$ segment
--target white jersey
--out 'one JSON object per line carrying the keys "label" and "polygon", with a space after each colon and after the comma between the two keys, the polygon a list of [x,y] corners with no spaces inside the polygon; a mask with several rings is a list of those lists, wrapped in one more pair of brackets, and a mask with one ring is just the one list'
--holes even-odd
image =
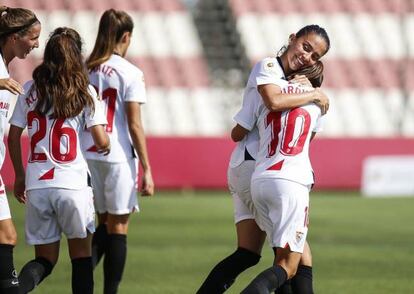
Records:
{"label": "white jersey", "polygon": [[[319,107],[313,103],[286,111],[280,112],[270,112],[262,102],[257,109],[256,114],[260,140],[259,150],[256,161],[256,168],[251,179],[266,178],[277,178],[290,180],[305,185],[309,185],[314,182],[313,173],[309,156],[309,145],[312,132],[321,132],[321,111]],[[303,92],[309,90],[298,85],[288,84],[281,90],[286,93],[292,93]]]}
{"label": "white jersey", "polygon": [[91,109],[86,108],[76,117],[65,119],[54,119],[49,116],[42,116],[33,111],[37,100],[35,91],[29,96],[30,90],[33,80],[24,85],[25,94],[19,96],[12,116],[9,123],[24,129],[27,125],[30,144],[29,157],[26,172],[26,190],[49,188],[59,188],[79,190],[85,188],[88,184],[88,170],[86,161],[82,153],[79,142],[79,135],[83,129],[91,127],[95,125],[106,125],[106,119],[103,110],[98,101],[96,91],[90,85],[90,92],[94,100],[95,106],[95,110],[92,114]]}
{"label": "white jersey", "polygon": [[[0,90],[0,168],[1,168],[5,158],[5,145],[3,140],[6,129],[7,123],[7,118],[8,112],[10,105],[11,94],[9,91],[5,90]],[[9,74],[5,64],[4,63],[2,56],[0,52],[0,79],[2,79],[9,78]]]}
{"label": "white jersey", "polygon": [[258,85],[271,84],[275,84],[281,88],[288,84],[287,83],[283,70],[277,58],[265,58],[254,66],[250,74],[244,93],[243,98],[242,107],[234,118],[235,122],[250,132],[236,145],[231,156],[229,166],[232,167],[236,167],[244,161],[245,153],[246,149],[255,160],[256,158],[259,147],[259,135],[256,126],[256,119],[255,112],[263,99],[258,91]]}
{"label": "white jersey", "polygon": [[82,145],[86,158],[96,160],[111,162],[125,162],[136,156],[133,147],[129,132],[125,109],[125,103],[128,102],[146,103],[146,95],[143,72],[125,59],[117,55],[112,55],[110,59],[99,66],[97,70],[90,72],[90,81],[97,91],[105,103],[106,113],[108,124],[106,130],[110,138],[111,144],[111,150],[110,155],[103,157],[96,153],[91,135],[86,132],[82,135]]}

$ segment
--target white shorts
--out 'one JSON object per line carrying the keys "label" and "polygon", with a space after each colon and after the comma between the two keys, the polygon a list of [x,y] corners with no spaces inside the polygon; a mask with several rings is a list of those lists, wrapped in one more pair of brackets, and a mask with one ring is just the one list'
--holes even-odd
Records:
{"label": "white shorts", "polygon": [[252,182],[252,198],[257,211],[256,221],[261,229],[266,231],[271,246],[283,248],[289,247],[291,251],[303,253],[303,249],[305,244],[308,228],[309,198],[309,189],[311,188],[292,181],[281,179],[254,179]]}
{"label": "white shorts", "polygon": [[248,219],[254,219],[255,211],[256,211],[252,200],[250,189],[251,177],[255,167],[255,161],[251,160],[247,160],[242,163],[238,166],[234,168],[229,167],[227,172],[228,180],[228,186],[233,199],[234,209],[234,215],[235,223]]}
{"label": "white shorts", "polygon": [[7,197],[5,187],[2,179],[0,175],[0,222],[1,220],[10,219],[11,217],[11,215]]}
{"label": "white shorts", "polygon": [[92,185],[94,193],[94,198],[95,208],[98,213],[103,213],[107,212],[114,215],[119,215],[128,214],[139,210],[137,195],[137,159],[131,159],[127,162],[115,163],[93,160],[87,160],[92,179]]}
{"label": "white shorts", "polygon": [[27,191],[26,212],[25,230],[27,243],[31,245],[49,244],[57,241],[61,239],[62,231],[68,239],[79,238],[85,238],[88,232],[92,234],[95,230],[94,219],[93,196],[91,186],[80,190],[74,190],[55,188],[36,189]]}

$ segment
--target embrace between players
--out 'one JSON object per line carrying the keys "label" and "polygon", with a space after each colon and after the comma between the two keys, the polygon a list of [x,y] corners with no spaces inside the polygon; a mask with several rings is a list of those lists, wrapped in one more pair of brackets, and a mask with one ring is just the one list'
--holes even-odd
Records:
{"label": "embrace between players", "polygon": [[[16,176],[14,190],[16,198],[26,205],[25,233],[27,242],[35,246],[35,259],[27,263],[17,277],[13,262],[13,248],[16,242],[16,233],[12,222],[2,180],[0,190],[0,293],[28,293],[51,273],[58,258],[61,232],[67,236],[72,268],[72,293],[93,293],[93,269],[104,255],[104,293],[117,293],[126,261],[126,239],[129,214],[139,209],[136,197],[137,155],[143,170],[141,191],[143,195],[153,195],[154,187],[142,125],[140,105],[146,101],[143,73],[124,58],[130,43],[133,26],[132,19],[127,13],[111,9],[106,11],[101,18],[95,46],[84,67],[82,55],[82,40],[75,30],[63,27],[54,30],[47,41],[43,62],[33,71],[33,79],[22,87],[8,76],[8,65],[14,57],[23,58],[38,46],[41,24],[33,13],[27,9],[0,7],[0,104],[9,105],[10,93],[20,94],[10,121],[8,144]],[[258,263],[266,235],[275,253],[274,265],[261,273],[241,293],[312,293],[312,263],[310,249],[306,241],[309,209],[309,192],[314,180],[308,152],[310,141],[315,133],[321,130],[321,117],[328,110],[329,100],[319,88],[323,79],[323,65],[319,60],[329,50],[330,42],[325,30],[316,25],[309,25],[290,36],[288,45],[281,50],[276,58],[267,58],[256,64],[251,73],[245,91],[242,108],[235,116],[236,125],[231,132],[232,140],[239,142],[231,157],[228,172],[229,187],[234,201],[238,246],[237,250],[214,267],[197,293],[223,293],[244,270]],[[27,127],[30,141],[30,153],[25,172],[21,155],[20,136]],[[0,110],[0,134],[3,139],[8,107]],[[6,149],[0,144],[0,158],[2,163]],[[98,215],[98,226],[95,232],[94,209]]]}
{"label": "embrace between players", "polygon": [[[50,35],[46,45],[42,63],[33,71],[33,80],[22,86],[8,76],[8,65],[15,57],[25,58],[34,48],[38,48],[41,25],[34,13],[26,9],[1,6],[0,11],[0,104],[5,106],[0,112],[0,135],[3,140],[8,107],[12,94],[19,94],[10,122],[8,143],[15,174],[14,193],[18,201],[26,204],[25,234],[27,243],[35,246],[35,258],[24,265],[17,277],[13,262],[13,248],[16,242],[16,235],[2,181],[0,191],[0,293],[29,293],[51,273],[58,259],[61,235],[66,234],[72,266],[72,293],[93,294],[93,269],[104,255],[104,293],[117,293],[126,261],[128,221],[130,213],[139,210],[136,194],[138,167],[138,158],[143,170],[141,192],[145,196],[153,195],[154,187],[141,118],[141,104],[146,103],[146,96],[143,73],[124,58],[130,44],[133,27],[133,21],[127,13],[111,9],[106,11],[101,18],[95,47],[84,65],[81,36],[74,30],[66,27],[56,28]],[[30,145],[26,171],[23,166],[20,137],[27,127]],[[1,139],[0,148],[1,164],[5,155],[5,149]],[[95,232],[94,210],[98,216],[98,226]]]}

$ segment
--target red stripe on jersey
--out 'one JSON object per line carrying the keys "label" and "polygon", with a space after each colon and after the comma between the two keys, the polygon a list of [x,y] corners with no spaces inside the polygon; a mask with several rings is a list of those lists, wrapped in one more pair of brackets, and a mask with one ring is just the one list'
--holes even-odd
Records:
{"label": "red stripe on jersey", "polygon": [[97,149],[95,145],[92,146],[86,150],[89,152],[97,152]]}
{"label": "red stripe on jersey", "polygon": [[54,172],[55,168],[54,167],[42,175],[39,179],[40,180],[49,180],[54,178]]}
{"label": "red stripe on jersey", "polygon": [[266,169],[269,170],[281,170],[282,166],[283,166],[284,160],[281,161],[273,165]]}

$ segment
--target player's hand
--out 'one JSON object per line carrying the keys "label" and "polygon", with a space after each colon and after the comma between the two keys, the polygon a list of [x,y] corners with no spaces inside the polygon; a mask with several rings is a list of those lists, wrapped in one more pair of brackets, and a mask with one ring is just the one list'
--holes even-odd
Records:
{"label": "player's hand", "polygon": [[23,177],[21,178],[17,178],[15,179],[14,188],[14,195],[19,202],[24,204],[26,203],[26,199],[25,182],[25,178]]}
{"label": "player's hand", "polygon": [[25,93],[24,92],[23,87],[16,81],[11,78],[7,78],[3,79],[0,79],[0,89],[3,90],[7,90],[16,95]]}
{"label": "player's hand", "polygon": [[293,79],[290,80],[290,82],[299,84],[304,86],[311,87],[312,87],[312,85],[308,79],[305,75],[295,75]]}
{"label": "player's hand", "polygon": [[106,156],[110,153],[111,149],[111,145],[109,144],[107,147],[97,150],[97,153],[101,154],[105,156]]}
{"label": "player's hand", "polygon": [[326,114],[329,108],[329,99],[326,95],[320,88],[316,88],[315,91],[315,96],[316,96],[313,102],[320,107],[322,115]]}
{"label": "player's hand", "polygon": [[144,172],[142,184],[141,189],[141,195],[144,196],[152,196],[154,193],[154,184],[151,172],[149,171],[145,172]]}

